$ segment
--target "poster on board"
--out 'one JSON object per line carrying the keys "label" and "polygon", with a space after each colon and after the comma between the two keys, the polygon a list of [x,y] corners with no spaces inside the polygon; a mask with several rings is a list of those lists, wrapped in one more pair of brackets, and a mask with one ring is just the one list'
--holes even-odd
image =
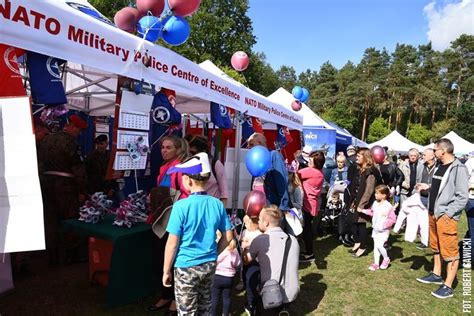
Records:
{"label": "poster on board", "polygon": [[336,141],[336,131],[332,129],[320,128],[304,128],[303,130],[304,140],[304,144],[310,146],[314,149],[319,149],[325,152],[327,157],[335,159]]}

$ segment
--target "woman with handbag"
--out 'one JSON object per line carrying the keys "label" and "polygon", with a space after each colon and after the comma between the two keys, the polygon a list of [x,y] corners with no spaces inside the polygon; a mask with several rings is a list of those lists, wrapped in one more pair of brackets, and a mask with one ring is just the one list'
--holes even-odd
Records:
{"label": "woman with handbag", "polygon": [[366,225],[370,217],[363,213],[364,209],[368,209],[372,204],[375,198],[375,188],[380,181],[380,172],[376,168],[368,148],[362,148],[358,150],[356,158],[356,163],[358,167],[358,180],[354,185],[353,192],[350,203],[350,210],[353,214],[354,218],[354,222],[352,225],[352,230],[354,242],[355,242],[353,247],[350,251],[354,257],[358,258],[367,254],[367,229]]}
{"label": "woman with handbag", "polygon": [[[175,173],[168,176],[167,172],[170,168],[180,163],[188,157],[188,147],[186,141],[173,135],[163,137],[160,143],[161,147],[161,154],[164,161],[159,170],[159,174],[157,178],[157,188],[152,189],[150,200],[152,207],[152,211],[148,220],[148,224],[153,224],[158,217],[159,217],[166,207],[165,203],[171,204],[176,200],[182,199],[188,197],[189,193],[185,188],[181,180],[181,173]],[[167,307],[169,308],[168,315],[177,315],[176,304],[174,298],[174,287],[162,287],[161,298],[153,305],[149,306],[148,311],[156,311]],[[162,280],[161,275],[163,269],[164,251],[168,236],[167,232],[161,239],[154,235],[153,244],[153,257],[154,261],[157,265],[159,276],[158,280]]]}

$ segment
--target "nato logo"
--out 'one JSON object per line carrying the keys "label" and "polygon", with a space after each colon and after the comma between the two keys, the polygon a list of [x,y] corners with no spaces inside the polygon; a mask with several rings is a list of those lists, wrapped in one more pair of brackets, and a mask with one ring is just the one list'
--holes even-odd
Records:
{"label": "nato logo", "polygon": [[61,78],[61,77],[58,64],[57,59],[53,58],[54,57],[49,57],[46,62],[46,67],[49,74],[53,77],[60,80]]}
{"label": "nato logo", "polygon": [[165,107],[161,106],[159,106],[155,108],[152,113],[152,118],[155,123],[160,124],[164,124],[168,123],[171,117],[170,111]]}
{"label": "nato logo", "polygon": [[227,107],[222,105],[219,105],[220,109],[221,116],[227,116],[228,110],[227,112]]}
{"label": "nato logo", "polygon": [[93,7],[82,4],[75,2],[66,2],[69,6],[98,20],[113,26],[115,27],[115,24],[113,23],[104,16],[94,8]]}
{"label": "nato logo", "polygon": [[3,59],[5,64],[11,72],[21,76],[20,70],[19,70],[17,58],[15,50],[15,48],[11,47],[7,49],[6,49],[4,53]]}

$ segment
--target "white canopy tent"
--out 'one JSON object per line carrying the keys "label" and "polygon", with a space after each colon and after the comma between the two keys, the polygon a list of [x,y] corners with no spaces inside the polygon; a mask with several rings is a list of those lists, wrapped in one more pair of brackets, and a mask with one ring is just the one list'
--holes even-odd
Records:
{"label": "white canopy tent", "polygon": [[[315,113],[304,103],[302,103],[302,109],[298,112],[303,118],[303,123],[302,121],[304,127],[320,127],[330,129],[335,129],[332,127]],[[281,104],[291,110],[291,105],[295,99],[293,95],[282,87],[281,87],[267,97],[272,100]]]}
{"label": "white canopy tent", "polygon": [[[456,155],[460,155],[469,154],[470,152],[474,152],[474,144],[469,142],[461,137],[456,133],[454,131],[450,131],[449,133],[442,137],[443,138],[450,139],[454,146],[454,152]],[[430,143],[430,144],[424,147],[425,148],[432,148],[434,147],[434,143]]]}
{"label": "white canopy tent", "polygon": [[[198,65],[168,49],[151,43],[92,17],[63,1],[46,0],[41,2],[30,0],[11,0],[1,16],[0,42],[17,47],[66,60],[83,66],[82,72],[89,71],[96,72],[98,83],[105,81],[100,76],[105,72],[118,74],[175,90],[178,95],[189,96],[222,104],[256,117],[265,117],[270,121],[296,129],[302,129],[302,116],[261,96],[249,89],[208,71]],[[89,91],[92,86],[74,91],[76,98],[72,102],[74,106],[82,106],[92,112]],[[147,69],[142,62],[146,53],[151,60],[151,65]],[[39,16],[44,16],[43,23],[29,23]],[[27,17],[20,19],[13,18],[19,14],[27,14]],[[83,93],[85,100],[78,100],[79,93]],[[106,104],[100,104],[99,107],[104,108]],[[94,68],[100,72],[89,69]],[[106,88],[105,92],[111,93]],[[95,93],[97,99],[99,94]]]}
{"label": "white canopy tent", "polygon": [[400,153],[407,153],[410,149],[414,148],[422,152],[423,147],[411,141],[403,136],[395,130],[388,135],[380,140],[375,142],[368,145],[370,149],[371,148],[377,145],[382,146],[386,146],[390,149],[392,149]]}

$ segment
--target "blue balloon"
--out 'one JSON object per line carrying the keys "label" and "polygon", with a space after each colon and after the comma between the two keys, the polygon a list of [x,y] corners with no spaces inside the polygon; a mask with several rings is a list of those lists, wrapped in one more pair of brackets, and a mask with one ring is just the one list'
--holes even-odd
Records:
{"label": "blue balloon", "polygon": [[188,21],[182,17],[178,16],[171,16],[165,21],[163,28],[163,40],[167,43],[175,46],[183,44],[188,38],[190,34],[190,27]]}
{"label": "blue balloon", "polygon": [[152,16],[143,16],[139,21],[137,27],[137,32],[143,39],[143,37],[147,40],[151,42],[154,42],[160,38],[162,31],[162,24],[160,20],[156,17]]}
{"label": "blue balloon", "polygon": [[295,98],[299,100],[300,100],[300,97],[301,99],[303,93],[303,89],[299,86],[295,86],[292,90],[292,93]]}
{"label": "blue balloon", "polygon": [[300,99],[298,99],[302,102],[306,102],[309,98],[310,93],[309,92],[306,88],[302,88],[302,95]]}
{"label": "blue balloon", "polygon": [[245,160],[246,166],[251,175],[255,177],[259,177],[264,175],[267,172],[271,165],[271,155],[270,151],[266,148],[262,146],[255,146],[248,151],[246,155]]}

